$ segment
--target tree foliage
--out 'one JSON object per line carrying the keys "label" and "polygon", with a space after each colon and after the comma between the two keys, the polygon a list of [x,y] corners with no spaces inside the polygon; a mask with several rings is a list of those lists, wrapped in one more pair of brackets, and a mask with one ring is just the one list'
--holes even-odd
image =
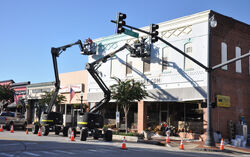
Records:
{"label": "tree foliage", "polygon": [[112,99],[116,100],[117,104],[121,106],[123,108],[125,116],[125,121],[126,133],[127,131],[127,114],[128,114],[131,103],[137,100],[138,101],[142,100],[144,98],[149,95],[145,89],[145,85],[143,83],[135,81],[134,79],[129,80],[125,80],[123,81],[118,78],[112,78],[115,79],[117,83],[111,86],[111,95]]}
{"label": "tree foliage", "polygon": [[6,101],[10,100],[12,103],[14,100],[14,95],[15,91],[12,89],[11,89],[9,85],[0,85],[0,101]]}
{"label": "tree foliage", "polygon": [[[44,107],[44,106],[49,104],[54,92],[55,91],[50,91],[52,92],[45,92],[45,94],[41,96],[41,99],[39,101],[40,106],[43,107]],[[64,102],[65,100],[66,102],[66,97],[63,95],[58,94],[56,98],[56,100],[54,105],[56,105],[56,106]]]}

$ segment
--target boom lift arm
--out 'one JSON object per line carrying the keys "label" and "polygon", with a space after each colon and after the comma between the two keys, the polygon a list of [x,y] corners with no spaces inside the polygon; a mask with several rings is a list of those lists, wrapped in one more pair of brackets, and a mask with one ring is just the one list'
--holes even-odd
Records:
{"label": "boom lift arm", "polygon": [[60,87],[60,83],[58,71],[57,61],[57,57],[59,57],[62,52],[66,50],[66,49],[75,45],[79,45],[81,52],[83,51],[83,46],[81,40],[78,40],[77,42],[63,46],[56,48],[52,47],[51,49],[51,53],[53,61],[54,72],[55,76],[55,90],[53,94],[47,109],[46,112],[48,114],[50,113],[54,104],[55,104],[56,98],[58,94]]}
{"label": "boom lift arm", "polygon": [[110,100],[111,91],[109,89],[105,84],[104,82],[98,74],[97,70],[99,67],[101,63],[105,63],[108,59],[112,57],[117,53],[122,50],[127,49],[132,53],[136,52],[135,51],[135,49],[129,45],[127,44],[125,44],[125,45],[121,47],[117,50],[111,53],[110,53],[103,57],[91,63],[87,63],[86,66],[86,68],[90,74],[94,79],[98,85],[102,90],[104,93],[104,98],[88,111],[91,113],[95,113],[100,110],[103,106],[109,102]]}

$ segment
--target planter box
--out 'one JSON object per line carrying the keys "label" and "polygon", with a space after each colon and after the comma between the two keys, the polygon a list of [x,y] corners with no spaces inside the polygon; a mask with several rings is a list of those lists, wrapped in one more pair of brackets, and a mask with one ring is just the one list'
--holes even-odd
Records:
{"label": "planter box", "polygon": [[123,140],[125,136],[126,141],[133,142],[138,142],[138,137],[134,136],[129,136],[117,135],[113,135],[113,140],[123,141]]}
{"label": "planter box", "polygon": [[199,139],[200,135],[200,134],[193,133],[179,132],[179,136],[182,138],[191,139]]}

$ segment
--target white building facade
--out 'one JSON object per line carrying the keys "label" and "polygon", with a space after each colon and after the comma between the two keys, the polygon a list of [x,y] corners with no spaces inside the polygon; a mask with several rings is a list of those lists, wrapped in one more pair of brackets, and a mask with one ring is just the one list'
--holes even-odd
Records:
{"label": "white building facade", "polygon": [[[154,43],[149,61],[144,61],[140,58],[136,58],[130,57],[130,52],[126,49],[120,52],[116,53],[116,55],[100,66],[98,70],[100,75],[108,87],[117,82],[111,77],[117,77],[122,80],[129,79],[134,79],[145,83],[149,96],[143,100],[135,103],[135,113],[133,116],[135,128],[140,132],[144,130],[150,124],[147,124],[148,120],[154,118],[158,119],[153,123],[156,125],[163,121],[167,121],[171,125],[173,124],[178,125],[179,121],[185,121],[185,108],[191,101],[191,104],[196,104],[196,109],[202,111],[198,104],[206,99],[207,95],[207,74],[205,70],[181,54],[160,41]],[[159,36],[200,62],[207,67],[208,45],[208,16],[210,11],[207,11],[164,22],[159,24]],[[114,51],[121,47],[126,43],[131,45],[137,39],[124,34],[120,35],[114,35],[94,40],[98,46],[98,50],[97,55],[89,56],[89,63],[90,63],[101,57]],[[88,80],[88,92],[87,99],[90,104],[98,102],[103,98],[103,93],[93,78],[89,75]],[[180,119],[173,118],[169,120],[171,113],[178,112],[173,105],[178,105],[179,103],[184,110],[183,112],[184,117]],[[139,33],[139,37],[149,37],[142,33]],[[146,31],[149,31],[149,26],[141,28]],[[155,112],[150,115],[149,112],[155,110]]]}

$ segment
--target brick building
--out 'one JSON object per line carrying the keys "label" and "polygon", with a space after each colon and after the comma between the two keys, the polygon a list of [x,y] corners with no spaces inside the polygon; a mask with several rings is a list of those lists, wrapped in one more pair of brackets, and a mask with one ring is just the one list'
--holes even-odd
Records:
{"label": "brick building", "polygon": [[[212,72],[212,100],[215,100],[215,95],[224,95],[230,97],[230,105],[227,107],[218,107],[213,109],[212,118],[214,131],[221,131],[223,136],[229,137],[228,124],[230,120],[237,126],[235,127],[240,127],[239,124],[240,120],[243,116],[248,126],[248,132],[250,129],[250,78],[250,57],[246,57],[240,61],[230,64]],[[212,57],[211,61],[213,66],[234,58],[235,58],[250,52],[250,26],[242,22],[236,20],[230,17],[224,16],[218,13],[212,12],[215,16],[218,23],[216,28],[211,28],[211,49]]]}
{"label": "brick building", "polygon": [[[149,126],[154,127],[158,125],[162,122],[166,122],[180,131],[194,132],[198,134],[202,134],[206,132],[207,116],[207,109],[202,107],[201,103],[207,100],[207,72],[187,58],[180,54],[163,43],[159,41],[154,44],[149,63],[141,60],[140,58],[132,58],[127,50],[123,50],[105,63],[98,69],[103,80],[109,86],[116,82],[110,77],[116,76],[123,80],[128,79],[134,79],[145,83],[148,92],[150,96],[139,102],[135,102],[131,107],[131,111],[129,114],[129,127],[134,128],[141,132]],[[249,52],[250,48],[250,29],[249,25],[210,10],[161,23],[159,23],[159,36],[208,67],[208,53],[211,57],[210,60],[212,66],[216,65]],[[237,124],[244,119],[245,123],[250,126],[250,62],[250,57],[246,57],[242,61],[238,61],[212,72],[212,102],[225,103],[213,109],[212,110],[212,124],[215,131],[220,131],[223,137],[228,137],[228,123],[231,119],[234,124]],[[123,34],[121,35],[114,35],[94,40],[98,46],[98,50],[97,55],[89,56],[89,63],[117,49],[125,44],[132,44],[136,39]],[[88,83],[88,101],[92,106],[102,98],[103,94],[91,76],[89,76]],[[115,119],[115,102],[111,101],[107,107],[105,114],[106,118]],[[217,26],[211,29],[209,25],[209,20],[213,15],[217,21]],[[144,27],[140,29],[148,31],[150,27]],[[143,34],[139,33],[140,37],[148,37]]]}

